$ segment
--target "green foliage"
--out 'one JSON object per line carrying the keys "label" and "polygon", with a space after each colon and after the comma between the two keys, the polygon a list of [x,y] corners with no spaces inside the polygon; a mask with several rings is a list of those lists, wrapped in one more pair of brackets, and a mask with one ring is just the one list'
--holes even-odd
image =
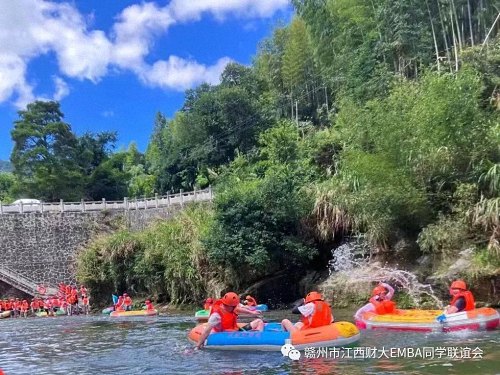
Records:
{"label": "green foliage", "polygon": [[304,263],[315,255],[316,251],[305,243],[299,236],[299,221],[307,212],[307,203],[300,193],[292,171],[285,167],[281,170],[275,171],[263,180],[244,181],[227,186],[224,191],[219,190],[216,196],[214,223],[206,240],[208,254],[212,260],[226,271],[226,280],[237,288],[279,270]]}
{"label": "green foliage", "polygon": [[212,211],[205,206],[194,206],[180,212],[172,219],[159,222],[141,232],[119,231],[107,237],[100,237],[91,242],[78,256],[77,275],[78,281],[89,286],[93,293],[104,296],[114,291],[126,291],[139,294],[159,295],[163,294],[166,299],[174,303],[197,302],[206,296],[209,277],[214,277],[201,241],[211,223]]}
{"label": "green foliage", "polygon": [[0,160],[0,173],[5,172],[12,172],[13,168],[12,164],[8,161]]}
{"label": "green foliage", "polygon": [[233,160],[237,152],[249,152],[256,144],[258,132],[269,126],[264,111],[260,110],[257,97],[260,93],[263,84],[252,70],[235,64],[229,64],[222,75],[223,82],[217,87],[205,85],[187,92],[187,97],[182,111],[176,114],[171,121],[156,119],[161,122],[155,128],[146,162],[154,167],[154,172],[157,178],[157,186],[160,192],[179,189],[192,190],[198,177],[202,174],[210,184],[211,177],[207,170],[216,168]]}
{"label": "green foliage", "polygon": [[410,235],[417,230],[427,218],[428,210],[423,192],[417,188],[404,170],[396,166],[385,156],[352,151],[343,155],[340,172],[330,180],[322,184],[318,185],[314,212],[317,232],[323,240],[334,239],[336,235],[341,235],[352,231],[360,234],[365,233],[368,239],[373,245],[383,248],[387,248],[392,238],[392,233],[397,229]]}
{"label": "green foliage", "polygon": [[460,251],[464,249],[464,246],[467,246],[469,237],[467,223],[461,218],[441,216],[436,223],[429,225],[423,229],[420,234],[417,242],[422,250],[426,252],[435,254],[439,257],[446,259],[455,258]]}
{"label": "green foliage", "polygon": [[62,121],[63,115],[57,102],[47,102],[38,101],[28,104],[27,109],[19,111],[20,120],[15,121],[15,126],[11,132],[14,143],[11,159],[14,166],[14,173],[19,181],[20,193],[24,193],[31,198],[40,198],[46,201],[54,201],[60,198],[79,200],[83,195],[83,181],[77,165],[75,151],[77,140],[68,124]]}
{"label": "green foliage", "polygon": [[12,195],[12,191],[14,187],[16,181],[14,175],[11,173],[4,172],[0,172],[0,201],[4,204],[9,203],[13,200]]}

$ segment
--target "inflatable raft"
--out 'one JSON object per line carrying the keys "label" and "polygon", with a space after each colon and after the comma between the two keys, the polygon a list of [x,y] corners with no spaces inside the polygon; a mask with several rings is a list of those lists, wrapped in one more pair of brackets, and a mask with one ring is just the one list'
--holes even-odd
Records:
{"label": "inflatable raft", "polygon": [[114,307],[112,306],[110,307],[108,307],[102,310],[102,314],[109,314],[114,311]]}
{"label": "inflatable raft", "polygon": [[429,332],[434,331],[448,332],[467,329],[474,330],[488,330],[497,328],[500,322],[500,315],[495,309],[489,308],[480,308],[453,314],[447,314],[445,320],[441,323],[436,320],[436,317],[442,314],[442,310],[398,310],[393,314],[387,314],[379,315],[373,312],[362,313],[360,318],[355,321],[358,328],[365,329],[379,329]]}
{"label": "inflatable raft", "polygon": [[[270,351],[279,351],[284,344],[290,344],[299,350],[309,347],[344,347],[353,344],[359,340],[360,336],[359,331],[354,324],[347,322],[337,322],[326,326],[293,332],[292,333],[283,331],[280,323],[267,323],[263,332],[253,331],[244,331],[211,333],[206,340],[205,347],[209,349],[230,350],[247,350]],[[196,345],[206,325],[207,324],[200,324],[191,330],[188,335],[189,340]]]}
{"label": "inflatable raft", "polygon": [[11,310],[7,310],[7,311],[0,312],[0,318],[9,318],[11,315]]}
{"label": "inflatable raft", "polygon": [[143,310],[123,311],[114,311],[110,313],[111,318],[112,317],[116,317],[145,316],[154,316],[158,315],[158,311],[156,309],[154,310]]}
{"label": "inflatable raft", "polygon": [[[200,322],[207,321],[209,317],[211,311],[202,309],[203,310],[198,310],[195,314],[195,316],[196,320]],[[246,307],[246,308],[263,312],[268,311],[268,306],[265,304],[260,304],[254,307]],[[253,317],[253,315],[241,314],[239,314],[239,316],[244,317]]]}

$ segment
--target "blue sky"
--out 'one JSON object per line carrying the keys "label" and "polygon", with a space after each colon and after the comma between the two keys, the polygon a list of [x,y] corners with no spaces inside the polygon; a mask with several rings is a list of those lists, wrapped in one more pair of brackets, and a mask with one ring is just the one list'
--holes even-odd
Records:
{"label": "blue sky", "polygon": [[185,89],[194,87],[203,82],[217,83],[224,66],[231,61],[250,65],[259,41],[271,34],[278,21],[288,22],[293,13],[288,0],[173,0],[169,1],[97,0],[50,1],[36,0],[0,0],[0,160],[8,160],[12,149],[10,134],[14,121],[18,119],[17,111],[36,99],[59,101],[66,120],[78,135],[88,131],[117,131],[119,137],[118,148],[127,146],[133,140],[144,152],[150,136],[155,114],[159,111],[170,117],[182,106]]}

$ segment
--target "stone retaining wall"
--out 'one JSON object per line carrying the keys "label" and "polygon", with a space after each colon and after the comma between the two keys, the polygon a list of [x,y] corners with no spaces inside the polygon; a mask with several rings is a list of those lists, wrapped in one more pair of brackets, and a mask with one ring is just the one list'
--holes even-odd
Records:
{"label": "stone retaining wall", "polygon": [[133,230],[141,230],[154,220],[160,218],[165,219],[172,216],[181,208],[180,204],[167,207],[149,208],[145,210],[81,212],[8,214],[0,215],[0,266],[5,267],[34,282],[55,286],[60,282],[75,283],[75,263],[78,250],[97,233],[110,232],[124,225]]}

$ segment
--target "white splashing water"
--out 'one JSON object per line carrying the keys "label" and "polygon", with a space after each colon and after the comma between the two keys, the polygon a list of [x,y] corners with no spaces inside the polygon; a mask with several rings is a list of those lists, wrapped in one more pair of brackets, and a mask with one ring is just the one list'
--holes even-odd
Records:
{"label": "white splashing water", "polygon": [[329,263],[329,270],[331,277],[337,274],[347,277],[351,283],[366,282],[385,282],[398,289],[406,291],[416,305],[420,306],[425,299],[432,299],[439,308],[443,308],[443,304],[441,300],[436,297],[430,284],[422,284],[416,275],[408,271],[392,267],[382,266],[378,263],[370,262],[370,248],[361,241],[357,240],[355,241],[350,241],[332,250],[333,259]]}

